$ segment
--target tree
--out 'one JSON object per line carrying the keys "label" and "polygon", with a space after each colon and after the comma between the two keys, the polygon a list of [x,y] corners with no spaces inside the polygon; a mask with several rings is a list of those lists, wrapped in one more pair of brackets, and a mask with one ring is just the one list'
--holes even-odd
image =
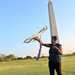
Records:
{"label": "tree", "polygon": [[25,59],[32,59],[32,57],[30,56],[26,56]]}
{"label": "tree", "polygon": [[0,61],[4,61],[5,55],[4,54],[0,54]]}
{"label": "tree", "polygon": [[75,52],[72,53],[75,54]]}
{"label": "tree", "polygon": [[35,59],[36,57],[37,56],[32,57]]}
{"label": "tree", "polygon": [[16,58],[19,60],[20,60],[24,59],[21,57]]}
{"label": "tree", "polygon": [[16,59],[14,58],[16,57],[12,54],[9,55],[5,57],[10,60]]}

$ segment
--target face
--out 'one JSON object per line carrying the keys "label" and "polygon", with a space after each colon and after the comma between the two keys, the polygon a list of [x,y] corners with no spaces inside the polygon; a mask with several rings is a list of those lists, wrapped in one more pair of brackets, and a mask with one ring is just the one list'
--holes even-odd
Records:
{"label": "face", "polygon": [[51,43],[57,42],[53,39],[51,39]]}

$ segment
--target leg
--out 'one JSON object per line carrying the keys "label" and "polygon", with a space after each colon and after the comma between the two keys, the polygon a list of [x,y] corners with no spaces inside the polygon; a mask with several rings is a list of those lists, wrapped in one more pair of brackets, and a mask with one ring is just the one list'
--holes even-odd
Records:
{"label": "leg", "polygon": [[57,75],[62,75],[61,70],[61,62],[60,62],[56,64],[56,69]]}
{"label": "leg", "polygon": [[50,75],[54,75],[54,67],[53,62],[49,61],[49,67]]}

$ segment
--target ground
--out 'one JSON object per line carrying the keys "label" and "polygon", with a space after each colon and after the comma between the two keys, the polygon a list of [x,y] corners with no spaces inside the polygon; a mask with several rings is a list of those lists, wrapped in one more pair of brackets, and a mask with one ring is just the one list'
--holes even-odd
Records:
{"label": "ground", "polygon": [[[49,75],[48,65],[47,62],[48,64],[48,59],[46,58],[42,58],[38,61],[34,60],[36,59],[21,60],[16,60],[5,62],[7,63],[0,62],[0,75]],[[62,57],[62,71],[63,75],[75,75],[75,56],[64,56],[66,57]]]}

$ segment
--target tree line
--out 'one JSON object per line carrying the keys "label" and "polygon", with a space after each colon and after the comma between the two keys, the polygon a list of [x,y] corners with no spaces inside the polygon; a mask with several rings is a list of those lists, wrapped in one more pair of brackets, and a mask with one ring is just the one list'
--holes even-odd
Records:
{"label": "tree line", "polygon": [[7,56],[3,55],[5,54],[0,54],[0,62],[4,61],[2,62],[6,61],[13,60],[15,59],[15,56],[12,54],[11,54]]}
{"label": "tree line", "polygon": [[[16,56],[12,54],[5,56],[7,55],[1,54],[0,55],[0,62],[4,62],[14,60],[20,60],[29,59],[33,59],[37,57],[35,56],[33,57],[29,56],[23,57],[25,58],[20,57],[16,57]],[[41,56],[41,58],[45,58],[45,56]]]}
{"label": "tree line", "polygon": [[[17,57],[13,54],[7,55],[7,56],[3,54],[0,54],[0,62],[4,62],[14,60],[20,60],[31,59],[35,59],[36,57],[37,56],[31,57],[32,56],[27,56],[23,58],[21,57]],[[75,52],[71,53],[73,54],[67,54],[62,56],[75,56]],[[45,56],[43,55],[39,58],[47,58],[49,56]]]}

